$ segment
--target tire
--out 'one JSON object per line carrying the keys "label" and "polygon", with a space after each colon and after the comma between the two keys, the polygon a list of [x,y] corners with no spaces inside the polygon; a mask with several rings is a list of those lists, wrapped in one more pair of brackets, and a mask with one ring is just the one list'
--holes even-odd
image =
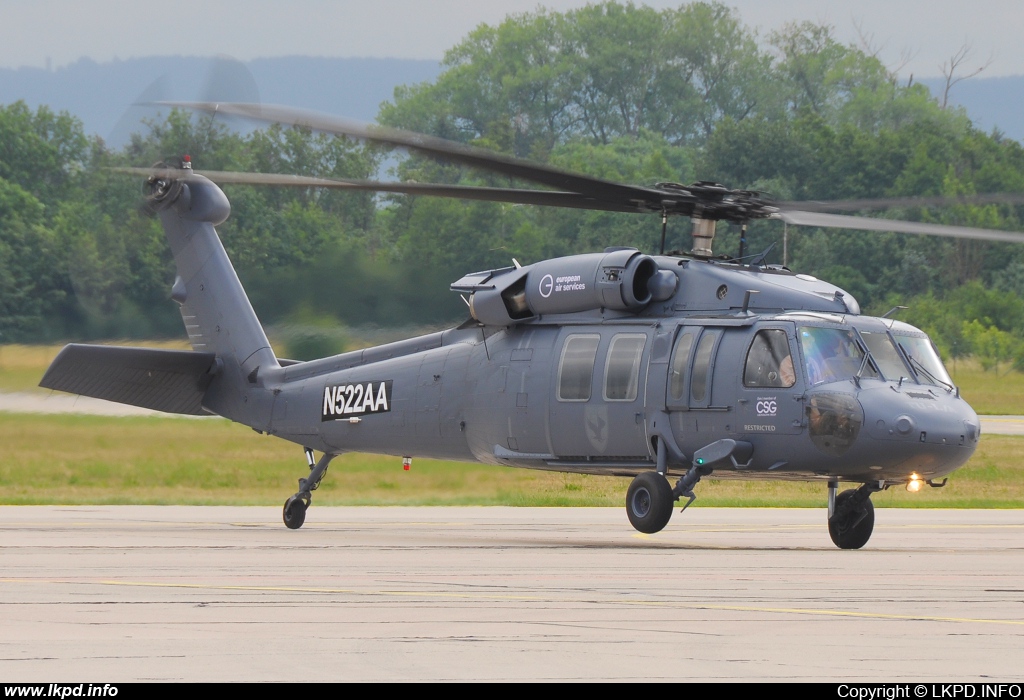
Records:
{"label": "tire", "polygon": [[307,508],[307,504],[300,498],[292,495],[285,503],[283,511],[283,520],[285,525],[290,529],[297,529],[302,527],[304,521]]}
{"label": "tire", "polygon": [[856,490],[850,489],[841,493],[836,497],[835,506],[837,515],[828,520],[828,529],[832,540],[836,546],[842,549],[860,549],[866,544],[872,535],[874,522],[874,509],[870,498],[865,499],[860,509],[852,511],[841,517],[837,514],[842,513],[845,504],[854,496]]}
{"label": "tire", "polygon": [[661,531],[668,523],[671,517],[674,503],[671,487],[665,477],[655,472],[644,472],[635,477],[628,488],[626,498],[626,509],[628,518],[632,526],[640,532],[651,534]]}

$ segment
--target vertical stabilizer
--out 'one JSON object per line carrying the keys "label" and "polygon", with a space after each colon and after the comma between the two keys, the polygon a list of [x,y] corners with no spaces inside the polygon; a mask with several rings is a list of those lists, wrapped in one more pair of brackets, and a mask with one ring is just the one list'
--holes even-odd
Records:
{"label": "vertical stabilizer", "polygon": [[260,386],[259,373],[278,365],[266,335],[246,295],[214,227],[225,221],[230,212],[230,205],[225,195],[215,184],[186,170],[187,177],[155,191],[151,203],[157,210],[175,260],[177,272],[171,296],[178,304],[193,350],[215,353],[220,362],[219,372],[207,392],[203,405],[209,410],[254,427],[264,424],[263,413],[269,420],[269,400]]}

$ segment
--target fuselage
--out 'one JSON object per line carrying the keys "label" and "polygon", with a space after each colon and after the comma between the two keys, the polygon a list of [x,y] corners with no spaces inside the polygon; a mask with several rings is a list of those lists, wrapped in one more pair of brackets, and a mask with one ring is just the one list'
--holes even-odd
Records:
{"label": "fuselage", "polygon": [[[260,382],[274,396],[264,408],[262,430],[312,448],[335,453],[352,451],[461,460],[572,472],[631,476],[655,468],[659,443],[666,449],[669,472],[685,472],[695,451],[722,438],[746,441],[754,447],[749,462],[715,469],[715,477],[904,482],[940,478],[965,463],[978,445],[978,417],[952,385],[925,334],[905,323],[834,310],[709,309],[681,277],[680,292],[689,291],[685,310],[676,298],[640,314],[602,310],[548,316],[501,328],[469,326],[326,359],[261,372]],[[807,293],[845,310],[856,302],[828,290]],[[792,293],[795,275],[766,281]],[[741,281],[752,287],[758,281],[750,274]],[[814,286],[813,277],[795,283]]]}

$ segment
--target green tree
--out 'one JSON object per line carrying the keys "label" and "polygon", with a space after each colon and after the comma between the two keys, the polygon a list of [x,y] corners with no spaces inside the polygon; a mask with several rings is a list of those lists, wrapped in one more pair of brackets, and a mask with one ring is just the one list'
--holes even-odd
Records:
{"label": "green tree", "polygon": [[48,316],[64,295],[56,270],[60,268],[60,256],[54,235],[43,223],[43,204],[17,184],[0,177],[0,343],[28,339],[48,320]]}
{"label": "green tree", "polygon": [[45,205],[52,205],[70,193],[77,175],[83,167],[88,154],[88,141],[85,136],[80,121],[66,113],[56,114],[44,105],[33,112],[21,101],[5,106],[0,106],[0,177],[19,185]]}
{"label": "green tree", "polygon": [[979,361],[984,371],[998,370],[999,364],[1010,360],[1020,352],[1021,341],[1010,334],[992,326],[986,326],[977,320],[963,321],[962,335],[972,353]]}
{"label": "green tree", "polygon": [[724,117],[741,120],[760,111],[776,115],[779,107],[770,79],[770,58],[733,11],[718,3],[696,3],[661,12],[631,3],[602,2],[560,14],[542,11],[509,17],[496,27],[482,25],[444,56],[445,72],[433,83],[398,89],[393,103],[381,107],[380,122],[461,141],[485,138],[500,150],[543,160],[556,144],[580,138],[605,145],[620,136],[635,136],[648,129],[675,144],[704,139]]}

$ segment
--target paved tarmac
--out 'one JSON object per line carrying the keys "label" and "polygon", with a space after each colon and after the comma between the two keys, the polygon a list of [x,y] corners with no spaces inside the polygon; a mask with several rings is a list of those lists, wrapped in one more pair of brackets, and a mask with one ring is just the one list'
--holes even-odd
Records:
{"label": "paved tarmac", "polygon": [[827,537],[824,509],[720,509],[693,507],[654,537],[631,530],[622,509],[495,508],[330,508],[313,506],[302,531],[284,529],[278,507],[0,507],[0,678],[6,681],[527,681],[739,680],[744,681],[1021,681],[1024,677],[1024,511],[878,510],[874,536],[863,551],[837,551]]}
{"label": "paved tarmac", "polygon": [[1024,416],[1000,416],[991,415],[987,416],[979,416],[981,424],[982,434],[1017,435],[1024,435]]}

